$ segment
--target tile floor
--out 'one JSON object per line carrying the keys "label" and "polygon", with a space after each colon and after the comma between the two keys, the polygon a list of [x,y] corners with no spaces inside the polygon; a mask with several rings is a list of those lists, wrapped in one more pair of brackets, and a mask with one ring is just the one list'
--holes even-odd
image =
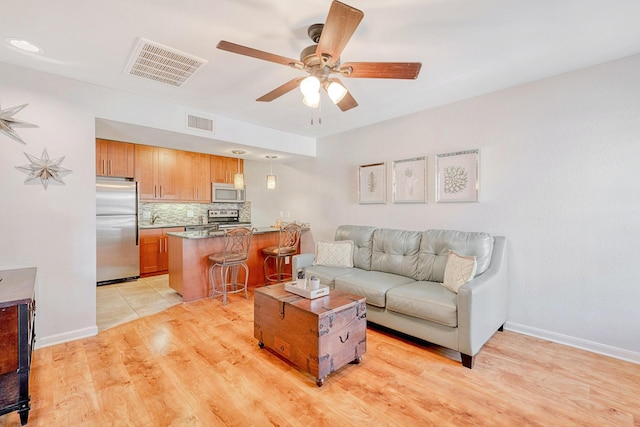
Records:
{"label": "tile floor", "polygon": [[168,286],[168,274],[140,279],[136,281],[101,286],[97,287],[97,325],[99,331],[142,317],[157,313],[182,302],[182,297]]}

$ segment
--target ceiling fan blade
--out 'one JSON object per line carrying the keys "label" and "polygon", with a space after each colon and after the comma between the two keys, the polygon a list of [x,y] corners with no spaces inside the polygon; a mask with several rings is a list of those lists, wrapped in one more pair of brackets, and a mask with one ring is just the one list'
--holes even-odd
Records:
{"label": "ceiling fan blade", "polygon": [[223,50],[238,54],[247,56],[284,65],[291,66],[304,67],[304,64],[297,60],[266,52],[240,45],[223,40],[218,43],[217,48]]}
{"label": "ceiling fan blade", "polygon": [[316,55],[320,57],[323,54],[330,55],[333,61],[337,61],[343,50],[363,18],[364,13],[358,9],[352,7],[335,0],[334,0],[330,8],[329,13],[323,28],[316,51]]}
{"label": "ceiling fan blade", "polygon": [[[348,90],[345,95],[336,105],[344,112],[356,107],[358,104],[357,102]],[[346,88],[346,87],[338,78],[333,78],[332,80],[337,82],[341,85]],[[328,94],[328,83],[322,86]]]}
{"label": "ceiling fan blade", "polygon": [[255,101],[269,102],[289,92],[299,86],[300,81],[302,81],[304,77],[300,77],[291,80],[257,99]]}
{"label": "ceiling fan blade", "polygon": [[340,71],[344,72],[344,77],[359,78],[380,78],[403,79],[417,79],[422,63],[410,62],[350,62],[344,64],[340,67]]}
{"label": "ceiling fan blade", "polygon": [[351,92],[347,92],[345,96],[337,105],[343,112],[347,111],[358,106],[357,102],[350,93]]}

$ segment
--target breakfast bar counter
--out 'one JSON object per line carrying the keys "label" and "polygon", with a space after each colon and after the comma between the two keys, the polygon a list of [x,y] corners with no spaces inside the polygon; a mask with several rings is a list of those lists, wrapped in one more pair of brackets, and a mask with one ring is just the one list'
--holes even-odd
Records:
{"label": "breakfast bar counter", "polygon": [[[186,231],[180,232],[167,233],[169,241],[168,266],[170,287],[183,296],[183,303],[211,296],[211,287],[209,281],[209,255],[213,253],[219,253],[223,251],[224,237],[224,231]],[[249,271],[248,285],[254,287],[265,283],[263,267],[263,260],[262,249],[269,246],[277,246],[279,237],[278,229],[267,227],[256,228],[253,234],[247,264]],[[286,267],[290,268],[290,262]]]}

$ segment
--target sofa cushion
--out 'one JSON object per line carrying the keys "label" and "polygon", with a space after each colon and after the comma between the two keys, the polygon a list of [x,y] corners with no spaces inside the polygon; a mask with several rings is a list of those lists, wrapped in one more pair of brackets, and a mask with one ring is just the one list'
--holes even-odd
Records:
{"label": "sofa cushion", "polygon": [[387,292],[387,310],[423,319],[451,327],[457,327],[457,295],[453,292],[443,287],[440,283],[420,281],[401,286],[395,287]]}
{"label": "sofa cushion", "polygon": [[386,301],[386,294],[388,290],[414,281],[413,279],[403,276],[383,272],[359,270],[356,272],[340,276],[335,278],[335,288],[346,292],[365,297],[367,303],[375,306],[384,308]]}
{"label": "sofa cushion", "polygon": [[306,277],[314,276],[320,279],[320,283],[333,289],[335,285],[334,281],[336,277],[343,276],[349,274],[358,274],[358,272],[364,272],[365,270],[354,268],[314,265],[306,268],[305,271]]}
{"label": "sofa cushion", "polygon": [[314,265],[320,265],[338,267],[353,267],[353,254],[354,242],[351,240],[346,240],[331,242],[319,240],[316,245],[316,252],[314,261]]}
{"label": "sofa cushion", "polygon": [[448,254],[450,249],[464,256],[475,256],[477,263],[476,275],[482,274],[489,266],[493,250],[494,238],[487,233],[477,232],[468,232],[448,230],[428,230],[422,233],[418,258],[417,280],[429,281],[442,283],[444,279],[444,273],[448,259]]}
{"label": "sofa cushion", "polygon": [[345,240],[350,240],[354,241],[354,249],[353,258],[354,266],[366,270],[371,270],[371,254],[373,238],[373,234],[377,227],[350,225],[341,225],[336,229],[335,238],[336,241]]}
{"label": "sofa cushion", "polygon": [[443,284],[444,287],[458,294],[458,289],[473,278],[476,272],[477,266],[476,258],[473,256],[463,256],[450,249],[447,263],[445,269]]}
{"label": "sofa cushion", "polygon": [[387,229],[379,229],[374,232],[372,252],[371,270],[378,271],[400,275],[416,279],[418,264],[418,256],[420,248],[421,233],[414,231],[397,230]]}

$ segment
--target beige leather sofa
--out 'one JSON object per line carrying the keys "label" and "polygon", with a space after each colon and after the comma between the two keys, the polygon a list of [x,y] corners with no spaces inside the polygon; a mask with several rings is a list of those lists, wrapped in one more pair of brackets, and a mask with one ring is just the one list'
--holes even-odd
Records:
{"label": "beige leather sofa", "polygon": [[[445,230],[409,231],[350,225],[342,225],[336,230],[335,241],[353,240],[353,267],[326,265],[314,265],[315,254],[307,253],[294,256],[292,260],[293,272],[305,268],[307,277],[315,275],[323,285],[367,297],[367,321],[460,352],[463,365],[471,369],[474,364],[474,357],[497,330],[501,330],[507,318],[509,292],[506,257],[506,238],[501,236],[492,236],[486,233]],[[462,255],[475,256],[477,267],[474,278],[460,287],[456,293],[442,286],[450,249]]]}

